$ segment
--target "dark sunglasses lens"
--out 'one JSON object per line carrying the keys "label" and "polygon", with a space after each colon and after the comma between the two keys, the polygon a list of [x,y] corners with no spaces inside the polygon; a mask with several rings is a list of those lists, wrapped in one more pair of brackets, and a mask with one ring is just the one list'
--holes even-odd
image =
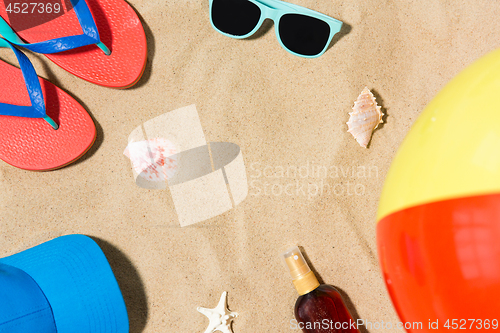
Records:
{"label": "dark sunglasses lens", "polygon": [[236,36],[243,36],[251,32],[256,26],[260,20],[261,12],[259,7],[253,3],[247,0],[213,0],[211,14],[212,21],[216,28],[225,33]]}
{"label": "dark sunglasses lens", "polygon": [[298,54],[312,56],[319,54],[325,47],[328,41],[330,34],[330,28],[327,23],[319,19],[299,14],[284,14],[279,21],[279,33],[282,43],[290,50]]}

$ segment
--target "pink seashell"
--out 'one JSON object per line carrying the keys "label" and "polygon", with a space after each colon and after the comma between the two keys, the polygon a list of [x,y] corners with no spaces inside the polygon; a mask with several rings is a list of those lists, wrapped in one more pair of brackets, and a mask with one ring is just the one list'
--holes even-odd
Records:
{"label": "pink seashell", "polygon": [[168,140],[161,138],[154,138],[152,139],[130,143],[125,150],[124,153],[131,161],[134,169],[139,176],[151,181],[164,181],[173,177],[177,170],[177,159],[175,155],[177,152],[174,144]]}
{"label": "pink seashell", "polygon": [[356,140],[362,147],[366,148],[371,138],[373,130],[381,123],[383,123],[382,118],[384,114],[380,111],[381,107],[377,105],[375,98],[368,88],[365,87],[355,102],[353,109],[354,111],[349,113],[350,117],[349,121],[347,122],[348,128],[348,132],[352,134]]}

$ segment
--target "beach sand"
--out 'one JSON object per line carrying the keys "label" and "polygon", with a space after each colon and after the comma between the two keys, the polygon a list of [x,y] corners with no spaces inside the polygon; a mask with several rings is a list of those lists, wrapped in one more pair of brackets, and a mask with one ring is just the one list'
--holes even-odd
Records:
{"label": "beach sand", "polygon": [[[227,291],[230,310],[240,313],[233,323],[234,332],[297,332],[290,323],[297,294],[279,255],[291,246],[300,245],[322,281],[338,288],[355,317],[374,323],[399,321],[386,290],[378,264],[376,245],[376,211],[383,183],[397,149],[426,104],[462,69],[498,46],[500,6],[492,0],[346,1],[295,0],[291,1],[341,20],[346,25],[329,50],[318,59],[306,59],[291,55],[279,46],[272,24],[266,24],[254,39],[235,40],[217,33],[209,23],[209,1],[181,0],[153,1],[135,0],[129,1],[141,15],[149,43],[149,59],[143,79],[133,89],[115,90],[94,85],[67,73],[43,57],[29,54],[39,74],[72,94],[94,118],[99,133],[95,145],[82,159],[60,170],[39,173],[21,170],[0,161],[0,256],[7,256],[61,235],[79,233],[93,237],[101,245],[112,266],[127,303],[132,333],[203,332],[209,322],[195,307],[215,308],[223,291]],[[153,117],[195,103],[207,141],[235,142],[242,150],[250,190],[246,199],[232,210],[200,223],[181,229],[169,190],[146,190],[135,185],[129,160],[123,155],[130,131]],[[365,85],[372,90],[385,114],[384,123],[375,131],[368,149],[362,148],[347,131],[348,112]],[[399,332],[403,330],[369,328],[368,332]],[[9,51],[0,50],[1,59],[13,59]]]}

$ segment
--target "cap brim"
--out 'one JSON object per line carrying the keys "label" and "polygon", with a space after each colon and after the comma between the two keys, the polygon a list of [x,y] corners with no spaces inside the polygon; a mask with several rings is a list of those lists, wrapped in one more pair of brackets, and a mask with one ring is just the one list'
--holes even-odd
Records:
{"label": "cap brim", "polygon": [[37,283],[45,295],[52,309],[58,333],[129,333],[128,317],[124,301],[117,282],[106,258],[99,246],[90,238],[83,235],[69,235],[60,237],[6,258],[0,258],[0,262],[19,268],[31,276]]}

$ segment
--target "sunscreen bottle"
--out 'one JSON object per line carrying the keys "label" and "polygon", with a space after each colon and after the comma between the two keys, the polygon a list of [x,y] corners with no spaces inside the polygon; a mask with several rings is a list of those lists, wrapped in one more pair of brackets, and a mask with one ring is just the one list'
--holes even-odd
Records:
{"label": "sunscreen bottle", "polygon": [[332,286],[319,283],[316,277],[307,264],[298,247],[293,247],[283,254],[282,256],[291,273],[293,283],[299,295],[295,305],[296,328],[300,328],[305,333],[359,333],[356,323],[345,305],[339,292]]}

